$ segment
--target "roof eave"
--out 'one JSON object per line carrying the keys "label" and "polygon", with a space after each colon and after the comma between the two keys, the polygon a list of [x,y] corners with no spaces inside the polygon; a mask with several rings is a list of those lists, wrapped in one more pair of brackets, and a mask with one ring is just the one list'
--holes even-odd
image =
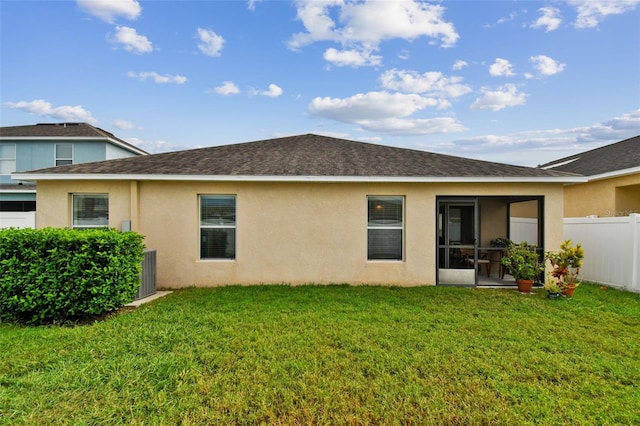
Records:
{"label": "roof eave", "polygon": [[330,183],[370,182],[399,183],[529,183],[580,183],[587,182],[587,178],[582,176],[552,176],[530,177],[496,176],[444,177],[430,176],[285,176],[263,175],[174,175],[152,174],[73,174],[51,173],[30,173],[12,173],[12,179],[28,181],[65,180],[106,180],[110,181],[117,180],[160,181],[195,181],[240,182],[307,182]]}

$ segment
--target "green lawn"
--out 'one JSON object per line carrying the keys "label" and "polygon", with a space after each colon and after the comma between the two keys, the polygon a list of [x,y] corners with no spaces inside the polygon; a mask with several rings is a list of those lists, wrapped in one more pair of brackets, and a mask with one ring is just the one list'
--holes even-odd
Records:
{"label": "green lawn", "polygon": [[90,325],[30,328],[0,323],[0,424],[84,424],[88,425],[147,424],[420,424],[640,424],[640,295],[583,284],[572,299],[547,300],[541,292],[526,296],[510,290],[484,290],[440,287],[400,288],[331,286],[273,286],[183,290],[132,311]]}

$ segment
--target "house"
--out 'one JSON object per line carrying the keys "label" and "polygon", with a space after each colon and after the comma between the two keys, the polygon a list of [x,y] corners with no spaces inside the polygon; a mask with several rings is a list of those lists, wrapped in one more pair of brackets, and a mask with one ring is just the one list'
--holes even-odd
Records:
{"label": "house", "polygon": [[542,169],[568,172],[586,176],[589,181],[580,183],[570,183],[565,188],[564,205],[565,217],[606,216],[626,216],[632,213],[640,213],[640,135],[619,142],[550,162],[539,166]]}
{"label": "house", "polygon": [[0,227],[14,225],[14,218],[21,218],[25,212],[36,212],[36,187],[28,182],[14,180],[10,177],[13,172],[57,166],[129,157],[148,154],[146,152],[116,137],[110,133],[86,123],[52,123],[20,126],[0,127],[0,222]]}
{"label": "house", "polygon": [[[77,164],[13,174],[14,179],[38,182],[38,227],[81,227],[111,226],[143,233],[148,248],[157,250],[158,287],[214,286],[234,284],[287,283],[292,284],[315,283],[388,284],[404,286],[439,284],[475,285],[498,276],[498,266],[478,271],[478,259],[493,238],[509,236],[509,207],[525,202],[537,205],[538,240],[541,250],[558,248],[563,236],[563,185],[585,181],[583,177],[558,171],[508,165],[308,134],[229,145],[83,164]],[[460,257],[464,249],[471,249],[471,262]]]}

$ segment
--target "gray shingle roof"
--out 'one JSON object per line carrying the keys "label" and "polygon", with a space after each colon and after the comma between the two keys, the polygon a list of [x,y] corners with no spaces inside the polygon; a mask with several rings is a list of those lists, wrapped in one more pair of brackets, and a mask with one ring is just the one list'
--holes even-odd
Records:
{"label": "gray shingle roof", "polygon": [[539,166],[548,170],[562,171],[579,174],[586,176],[591,176],[623,170],[640,167],[640,135],[625,140],[588,151],[556,160]]}
{"label": "gray shingle roof", "polygon": [[34,174],[73,174],[215,176],[275,176],[392,177],[572,177],[576,175],[560,172],[488,162],[420,151],[352,141],[311,134],[265,140],[112,160],[92,163],[77,164],[27,172]]}
{"label": "gray shingle roof", "polygon": [[102,129],[93,126],[87,123],[40,123],[35,125],[12,126],[0,127],[0,138],[31,138],[35,139],[42,138],[98,138],[111,139],[124,146],[134,151],[141,152],[146,154],[146,152]]}

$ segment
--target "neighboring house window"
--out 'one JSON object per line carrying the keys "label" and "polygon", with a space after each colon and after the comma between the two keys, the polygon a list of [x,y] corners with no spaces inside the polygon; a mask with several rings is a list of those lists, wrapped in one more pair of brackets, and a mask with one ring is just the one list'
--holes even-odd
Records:
{"label": "neighboring house window", "polygon": [[0,175],[8,175],[16,171],[16,143],[0,143]]}
{"label": "neighboring house window", "polygon": [[73,145],[69,143],[60,143],[55,145],[55,165],[58,166],[73,164]]}
{"label": "neighboring house window", "polygon": [[108,199],[108,194],[72,194],[72,228],[93,228],[108,227],[109,216]]}
{"label": "neighboring house window", "polygon": [[368,196],[368,223],[367,227],[368,249],[368,260],[403,260],[403,212],[404,196]]}
{"label": "neighboring house window", "polygon": [[200,195],[200,259],[235,259],[236,253],[236,195]]}

